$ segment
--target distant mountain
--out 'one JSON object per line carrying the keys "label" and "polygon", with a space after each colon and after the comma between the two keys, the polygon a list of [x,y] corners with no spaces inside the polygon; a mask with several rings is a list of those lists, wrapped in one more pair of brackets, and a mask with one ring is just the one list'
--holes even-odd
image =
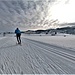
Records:
{"label": "distant mountain", "polygon": [[75,22],[71,23],[63,23],[59,25],[69,25],[73,26],[74,25],[75,27]]}
{"label": "distant mountain", "polygon": [[70,34],[75,34],[75,26],[71,26],[73,27],[68,27],[58,28],[56,29],[58,32]]}
{"label": "distant mountain", "polygon": [[28,30],[27,33],[34,34],[42,34],[40,33],[47,34],[53,34],[62,33],[71,34],[75,34],[75,26],[71,26],[73,27],[66,27],[54,29],[41,30],[38,30],[34,31]]}

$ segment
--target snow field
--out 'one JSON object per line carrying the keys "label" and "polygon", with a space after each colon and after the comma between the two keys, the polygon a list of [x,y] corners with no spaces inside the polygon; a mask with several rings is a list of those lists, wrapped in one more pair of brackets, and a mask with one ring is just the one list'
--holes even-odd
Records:
{"label": "snow field", "polygon": [[[5,37],[2,39],[0,39],[0,74],[75,74],[75,50],[73,49],[69,49],[62,47],[61,47],[60,43],[59,46],[55,45],[50,43],[50,44],[48,43],[49,39],[48,37],[50,36],[40,36],[42,37],[36,36],[23,36],[22,39],[22,46],[18,45],[16,45],[16,38],[14,37]],[[48,40],[47,41],[47,42],[44,41]],[[37,37],[37,41],[36,39]],[[61,37],[60,39],[62,39]],[[47,40],[44,40],[45,39]]]}
{"label": "snow field", "polygon": [[[31,36],[26,35],[23,37],[34,40],[39,41],[50,44],[55,45],[61,47],[59,46],[69,48],[74,48],[75,50],[75,35],[71,35],[63,34],[59,34],[55,36],[46,35],[42,34],[44,35],[41,34],[41,36],[39,35],[29,35]],[[66,37],[63,36],[66,35]]]}

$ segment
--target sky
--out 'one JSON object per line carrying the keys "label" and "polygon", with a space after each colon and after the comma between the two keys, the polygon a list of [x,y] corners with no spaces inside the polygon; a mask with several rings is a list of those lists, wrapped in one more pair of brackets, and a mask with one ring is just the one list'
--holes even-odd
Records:
{"label": "sky", "polygon": [[[64,23],[70,23],[75,22],[75,9],[74,11],[75,4],[75,0],[0,0],[0,31],[9,31],[14,30],[18,27],[23,30],[31,30],[42,29],[57,28],[62,26],[59,24]],[[65,26],[68,26],[66,25],[62,24]]]}
{"label": "sky", "polygon": [[55,3],[57,4],[53,5],[51,11],[52,11],[51,15],[52,13],[52,17],[57,19],[61,22],[60,23],[66,22],[70,23],[71,22],[75,22],[75,8],[74,10],[75,4],[75,0],[58,0],[59,2],[60,3]]}

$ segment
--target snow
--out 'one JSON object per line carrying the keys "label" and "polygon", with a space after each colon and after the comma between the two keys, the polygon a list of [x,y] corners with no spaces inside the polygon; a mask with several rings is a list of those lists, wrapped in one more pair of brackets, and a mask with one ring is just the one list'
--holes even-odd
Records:
{"label": "snow", "polygon": [[[56,36],[51,36],[46,35],[48,36],[42,35],[44,36],[30,35],[23,35],[22,38],[22,46],[18,45],[16,45],[16,38],[13,36],[6,36],[2,38],[1,36],[0,39],[1,37],[0,42],[0,74],[75,74],[75,51],[74,46],[71,46],[72,49],[71,49],[67,45],[64,45],[66,47],[61,46],[61,42],[63,44],[65,41],[65,43],[70,42],[70,43],[73,42],[74,44],[74,38],[75,36],[69,35],[66,36],[68,37],[58,36],[60,35]],[[54,41],[56,42],[54,45]],[[57,42],[58,40],[58,44]],[[59,43],[59,47],[58,45]],[[67,47],[69,48],[66,48]]]}
{"label": "snow", "polygon": [[[31,35],[29,36],[25,35],[26,38],[34,40],[39,41],[50,44],[58,46],[70,48],[74,48],[75,50],[75,35],[63,34],[58,34],[55,36],[51,36],[48,34],[49,35],[41,34],[41,36],[39,35]],[[66,37],[63,36],[66,35]]]}

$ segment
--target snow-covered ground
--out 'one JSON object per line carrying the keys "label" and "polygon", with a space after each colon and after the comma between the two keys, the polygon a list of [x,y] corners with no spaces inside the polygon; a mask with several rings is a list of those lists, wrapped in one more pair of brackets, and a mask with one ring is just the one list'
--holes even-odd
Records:
{"label": "snow-covered ground", "polygon": [[[16,45],[16,38],[14,36],[10,37],[7,36],[0,39],[0,74],[75,74],[75,51],[74,47],[75,43],[74,42],[75,36],[69,35],[66,37],[61,36],[63,35],[59,36],[60,35],[56,36],[47,36],[49,35],[45,36],[44,35],[42,36],[37,36],[23,35],[22,40],[22,46],[18,45]],[[69,42],[70,44],[71,42],[71,48],[68,47],[70,46]],[[74,44],[72,47],[72,43]],[[61,44],[65,44],[64,46]],[[66,48],[67,46],[68,48]]]}
{"label": "snow-covered ground", "polygon": [[[31,35],[29,36],[25,35],[26,38],[34,40],[39,41],[50,44],[58,46],[70,48],[74,48],[75,50],[75,35],[63,34],[57,34],[56,36],[52,36],[43,34],[40,35],[42,36],[38,35]],[[66,35],[66,37],[63,36]]]}

